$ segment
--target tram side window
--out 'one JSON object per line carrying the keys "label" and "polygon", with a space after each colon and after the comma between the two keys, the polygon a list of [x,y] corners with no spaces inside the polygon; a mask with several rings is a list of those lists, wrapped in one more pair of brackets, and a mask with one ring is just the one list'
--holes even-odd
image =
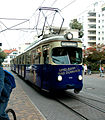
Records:
{"label": "tram side window", "polygon": [[13,59],[12,64],[15,64],[14,60]]}
{"label": "tram side window", "polygon": [[43,53],[44,60],[44,64],[48,64],[49,63],[49,59],[48,50],[44,50]]}
{"label": "tram side window", "polygon": [[26,64],[31,64],[31,54],[29,53],[27,53],[25,57],[26,59]]}
{"label": "tram side window", "polygon": [[35,64],[40,64],[40,54],[38,53],[36,53],[35,58]]}
{"label": "tram side window", "polygon": [[24,64],[24,54],[22,57],[22,64]]}
{"label": "tram side window", "polygon": [[16,64],[18,64],[18,59],[17,57]]}
{"label": "tram side window", "polygon": [[21,56],[19,59],[19,64],[21,64]]}
{"label": "tram side window", "polygon": [[40,56],[39,56],[35,58],[35,64],[40,64]]}
{"label": "tram side window", "polygon": [[35,55],[36,51],[34,49],[31,53],[32,57],[31,55],[32,64],[35,64]]}

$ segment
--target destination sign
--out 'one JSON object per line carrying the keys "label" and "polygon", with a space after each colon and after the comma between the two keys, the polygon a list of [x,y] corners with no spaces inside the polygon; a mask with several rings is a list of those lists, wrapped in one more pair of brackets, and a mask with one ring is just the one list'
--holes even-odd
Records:
{"label": "destination sign", "polygon": [[75,46],[76,48],[77,44],[76,42],[63,42],[62,41],[61,46]]}

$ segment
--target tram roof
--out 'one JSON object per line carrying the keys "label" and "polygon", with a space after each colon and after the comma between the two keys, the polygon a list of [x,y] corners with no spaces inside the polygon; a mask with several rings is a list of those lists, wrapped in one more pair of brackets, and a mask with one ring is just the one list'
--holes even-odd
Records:
{"label": "tram roof", "polygon": [[[66,40],[64,36],[62,35],[55,35],[57,36],[53,36],[43,39],[39,39],[33,42],[30,46],[25,49],[25,52],[40,44],[47,43],[45,42],[50,42],[54,41],[55,42],[59,40],[60,41],[64,40],[65,41]],[[73,38],[72,41],[82,42],[81,41],[81,40],[77,38]]]}

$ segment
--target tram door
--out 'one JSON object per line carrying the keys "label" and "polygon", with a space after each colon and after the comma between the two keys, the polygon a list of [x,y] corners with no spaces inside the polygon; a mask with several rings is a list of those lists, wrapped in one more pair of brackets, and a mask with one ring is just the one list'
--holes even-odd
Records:
{"label": "tram door", "polygon": [[45,45],[44,47],[43,45],[43,65],[44,63],[43,68],[43,78],[42,82],[41,87],[47,89],[48,85],[48,68],[49,64],[48,66],[49,62],[49,45]]}

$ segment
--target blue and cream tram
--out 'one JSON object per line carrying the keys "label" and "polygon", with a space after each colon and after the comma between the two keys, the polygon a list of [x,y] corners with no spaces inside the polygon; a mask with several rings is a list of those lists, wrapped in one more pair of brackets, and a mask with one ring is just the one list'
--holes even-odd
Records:
{"label": "blue and cream tram", "polygon": [[[82,74],[83,70],[82,65],[82,45],[81,40],[77,38],[73,38],[73,34],[69,32],[62,32],[63,28],[62,27],[64,20],[63,16],[61,18],[62,20],[61,25],[58,30],[55,31],[53,26],[54,20],[56,24],[58,20],[57,18],[55,21],[55,15],[59,13],[59,9],[56,8],[43,7],[39,8],[39,15],[38,20],[39,20],[42,9],[44,11],[51,11],[51,16],[53,11],[54,13],[54,17],[52,17],[52,21],[50,26],[48,23],[50,23],[47,21],[49,16],[46,16],[46,14],[42,13],[44,15],[45,19],[43,26],[42,32],[43,33],[38,36],[39,38],[34,43],[29,46],[25,52],[17,56],[15,59],[11,60],[11,69],[24,79],[27,80],[31,81],[33,84],[41,89],[49,91],[65,90],[70,89],[74,89],[74,92],[78,93],[82,89],[83,85],[83,79]],[[45,28],[49,28],[50,33],[46,34],[45,33]],[[38,25],[41,25],[37,23],[36,28],[38,31]],[[42,38],[39,37],[43,36],[42,37]]]}
{"label": "blue and cream tram", "polygon": [[73,39],[75,38],[69,39],[69,38],[71,35],[71,33],[67,33],[66,35],[56,35],[37,41],[27,49],[27,51],[18,56],[14,59],[11,62],[11,69],[17,73],[20,76],[26,80],[28,80],[41,89],[47,90],[50,91],[61,90],[74,89],[75,92],[79,92],[82,88],[83,87],[83,83],[82,70],[83,72],[82,63],[82,44],[80,40],[78,39]]}

